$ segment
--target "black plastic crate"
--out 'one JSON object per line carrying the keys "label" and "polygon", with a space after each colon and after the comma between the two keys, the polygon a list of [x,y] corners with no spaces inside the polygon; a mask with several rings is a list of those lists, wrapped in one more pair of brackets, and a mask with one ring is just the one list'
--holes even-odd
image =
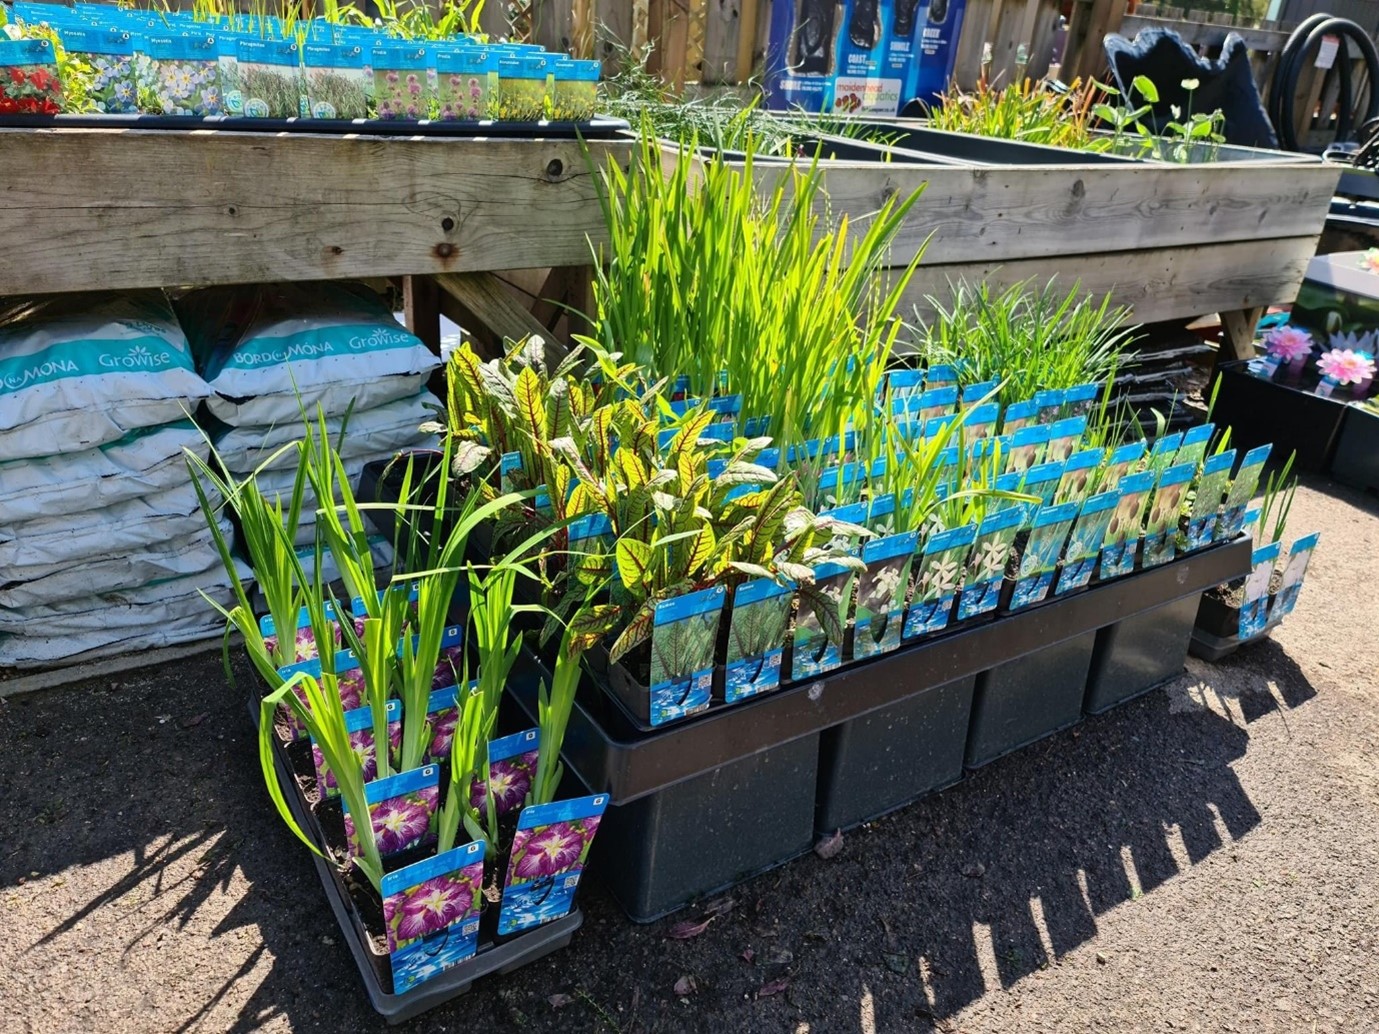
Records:
{"label": "black plastic crate", "polygon": [[1330,466],[1343,418],[1349,407],[1345,401],[1322,397],[1282,382],[1258,377],[1248,372],[1246,362],[1221,364],[1217,372],[1217,393],[1212,417],[1218,426],[1229,426],[1232,431],[1232,444],[1242,451],[1272,442],[1274,459],[1281,463],[1292,452],[1296,451],[1295,467],[1300,470],[1326,471]]}
{"label": "black plastic crate", "polygon": [[1365,491],[1379,491],[1379,415],[1357,406],[1349,406],[1346,410],[1337,440],[1330,472],[1340,482]]}
{"label": "black plastic crate", "polygon": [[1099,714],[1151,690],[1176,677],[1183,671],[1202,594],[1197,593],[1128,618],[1103,629],[1098,633],[1087,684],[1084,711],[1088,714]]}

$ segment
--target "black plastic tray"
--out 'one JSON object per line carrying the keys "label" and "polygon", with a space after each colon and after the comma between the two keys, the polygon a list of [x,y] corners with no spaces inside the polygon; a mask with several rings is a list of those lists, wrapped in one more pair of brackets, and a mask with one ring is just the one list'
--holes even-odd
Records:
{"label": "black plastic tray", "polygon": [[1353,405],[1347,407],[1337,440],[1330,472],[1338,481],[1365,491],[1379,491],[1379,415]]}
{"label": "black plastic tray", "polygon": [[1098,633],[1083,709],[1089,715],[1102,713],[1152,690],[1179,675],[1183,670],[1200,603],[1200,593],[1146,611],[1103,629]]}
{"label": "black plastic tray", "polygon": [[618,136],[630,128],[625,120],[599,117],[587,122],[551,121],[527,122],[505,121],[461,121],[287,118],[248,118],[240,116],[175,116],[144,114],[118,115],[82,114],[0,115],[0,128],[51,129],[55,128],[169,130],[179,131],[212,129],[225,132],[282,133],[318,135],[420,136],[458,138],[567,138],[604,139]]}
{"label": "black plastic tray", "polygon": [[[623,804],[797,738],[812,735],[906,699],[933,687],[972,675],[1249,573],[1251,541],[1243,536],[1231,542],[1212,546],[1151,569],[1137,572],[972,628],[961,629],[842,669],[814,682],[801,683],[646,734],[631,727],[587,679],[581,686],[562,749],[567,764],[591,792],[608,793],[612,804]],[[508,685],[528,713],[535,713],[537,681],[515,676]]]}
{"label": "black plastic tray", "polygon": [[1299,470],[1326,471],[1331,461],[1342,420],[1349,406],[1346,401],[1322,397],[1280,381],[1268,380],[1248,373],[1246,360],[1222,365],[1217,370],[1217,391],[1213,417],[1218,426],[1230,426],[1232,433],[1232,444],[1242,451],[1273,442],[1272,459],[1281,464],[1291,452],[1296,451],[1295,465]]}

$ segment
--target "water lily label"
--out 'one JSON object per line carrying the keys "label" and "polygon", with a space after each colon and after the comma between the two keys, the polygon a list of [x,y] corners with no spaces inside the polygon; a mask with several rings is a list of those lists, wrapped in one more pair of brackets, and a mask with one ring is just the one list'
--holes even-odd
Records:
{"label": "water lily label", "polygon": [[1256,490],[1265,463],[1271,451],[1271,445],[1263,445],[1248,451],[1241,460],[1239,468],[1231,485],[1214,539],[1221,541],[1232,539],[1243,531],[1246,523],[1246,509]]}
{"label": "water lily label", "polygon": [[1142,567],[1158,566],[1174,558],[1176,551],[1181,508],[1196,468],[1194,463],[1186,463],[1165,469],[1161,473],[1145,525]]}
{"label": "water lily label", "polygon": [[[539,729],[533,728],[488,742],[489,777],[488,788],[492,794],[496,813],[500,816],[511,814],[522,806],[530,790],[538,762]],[[473,781],[470,792],[471,803],[483,816],[486,812],[487,802],[483,780],[481,776]]]}
{"label": "water lily label", "polygon": [[384,918],[393,978],[393,994],[402,994],[439,975],[476,954],[482,898],[484,843],[478,840],[384,875],[381,886]]}
{"label": "water lily label", "polygon": [[918,532],[908,532],[869,541],[862,548],[862,559],[868,569],[857,576],[857,605],[854,623],[854,659],[882,654],[899,647],[904,614],[904,606],[910,571],[918,543]]}
{"label": "water lily label", "polygon": [[726,589],[722,585],[676,597],[657,604],[650,644],[650,723],[656,725],[688,716],[708,707],[711,700],[715,644],[726,598]]}
{"label": "water lily label", "polygon": [[1312,533],[1297,540],[1291,545],[1279,588],[1270,611],[1269,620],[1276,623],[1292,612],[1295,607],[1302,585],[1307,567],[1319,538],[1319,533]]}
{"label": "water lily label", "polygon": [[1121,481],[1144,456],[1147,449],[1146,443],[1142,440],[1113,449],[1107,460],[1106,470],[1101,481],[1101,487],[1104,492],[1118,488]]}
{"label": "water lily label", "polygon": [[963,586],[958,609],[958,619],[963,620],[995,610],[999,602],[1006,568],[1015,539],[1022,524],[1023,513],[1019,507],[1009,507],[984,518],[980,524],[967,568],[967,581]]}
{"label": "water lily label", "polygon": [[1267,625],[1269,617],[1268,591],[1282,543],[1274,542],[1255,549],[1252,554],[1252,571],[1246,580],[1239,615],[1239,636],[1242,640],[1251,638],[1263,632]]}
{"label": "water lily label", "polygon": [[1085,587],[1090,581],[1113,516],[1121,497],[1120,491],[1110,491],[1091,496],[1084,501],[1070,536],[1063,565],[1054,588],[1054,595],[1061,595]]}
{"label": "water lily label", "polygon": [[[365,794],[380,855],[386,857],[408,849],[434,843],[437,836],[436,817],[439,794],[439,766],[427,765],[416,769],[365,784]],[[344,812],[345,831],[352,855],[361,855],[357,841],[354,820],[346,805]]]}
{"label": "water lily label", "polygon": [[904,640],[939,631],[948,625],[967,560],[978,531],[976,523],[932,534],[926,544],[916,583],[913,601],[907,613],[902,635]]}
{"label": "water lily label", "polygon": [[735,590],[731,615],[725,677],[725,701],[731,703],[775,689],[780,685],[783,647],[788,624],[793,586],[781,584],[770,578],[761,578],[741,584]]}
{"label": "water lily label", "polygon": [[1220,506],[1235,459],[1235,450],[1228,450],[1205,459],[1189,515],[1186,537],[1188,550],[1194,550],[1211,544],[1215,535]]}
{"label": "water lily label", "polygon": [[1075,502],[1056,506],[1044,506],[1035,516],[1030,536],[1022,555],[1011,604],[1011,611],[1041,602],[1048,593],[1065,542],[1078,513],[1078,506]]}
{"label": "water lily label", "polygon": [[608,801],[606,793],[576,799],[529,806],[521,812],[508,863],[498,926],[499,935],[508,935],[558,919],[569,913],[592,842]]}

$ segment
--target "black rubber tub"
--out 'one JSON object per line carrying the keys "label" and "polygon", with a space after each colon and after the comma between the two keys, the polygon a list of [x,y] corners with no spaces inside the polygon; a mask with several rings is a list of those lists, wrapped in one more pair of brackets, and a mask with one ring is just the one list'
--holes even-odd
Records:
{"label": "black rubber tub", "polygon": [[1213,418],[1217,426],[1229,426],[1232,431],[1232,443],[1241,453],[1256,446],[1273,443],[1273,457],[1280,462],[1296,450],[1296,469],[1323,472],[1330,468],[1343,419],[1349,406],[1343,401],[1322,397],[1284,382],[1264,379],[1248,372],[1246,361],[1220,365],[1217,372],[1217,392]]}
{"label": "black rubber tub", "polygon": [[1347,485],[1370,492],[1379,491],[1379,414],[1354,405],[1346,407],[1336,444],[1330,472],[1335,479]]}
{"label": "black rubber tub", "polygon": [[1099,714],[1152,690],[1178,676],[1183,671],[1202,595],[1196,593],[1125,619],[1098,632],[1087,684],[1083,710],[1088,714]]}

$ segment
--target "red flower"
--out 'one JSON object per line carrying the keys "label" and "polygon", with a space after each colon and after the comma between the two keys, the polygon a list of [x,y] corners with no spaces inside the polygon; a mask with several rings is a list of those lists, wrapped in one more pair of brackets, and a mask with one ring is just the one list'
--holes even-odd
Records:
{"label": "red flower", "polygon": [[41,91],[48,92],[52,89],[56,82],[55,77],[41,68],[37,68],[29,76],[30,82]]}
{"label": "red flower", "polygon": [[15,100],[6,96],[0,95],[0,114],[11,114],[17,112],[18,106]]}
{"label": "red flower", "polygon": [[25,73],[20,67],[9,67],[9,74],[12,81],[17,84],[21,84],[25,82]]}
{"label": "red flower", "polygon": [[45,100],[41,102],[41,109],[43,114],[54,115],[60,112],[61,108],[59,104],[51,100]]}

